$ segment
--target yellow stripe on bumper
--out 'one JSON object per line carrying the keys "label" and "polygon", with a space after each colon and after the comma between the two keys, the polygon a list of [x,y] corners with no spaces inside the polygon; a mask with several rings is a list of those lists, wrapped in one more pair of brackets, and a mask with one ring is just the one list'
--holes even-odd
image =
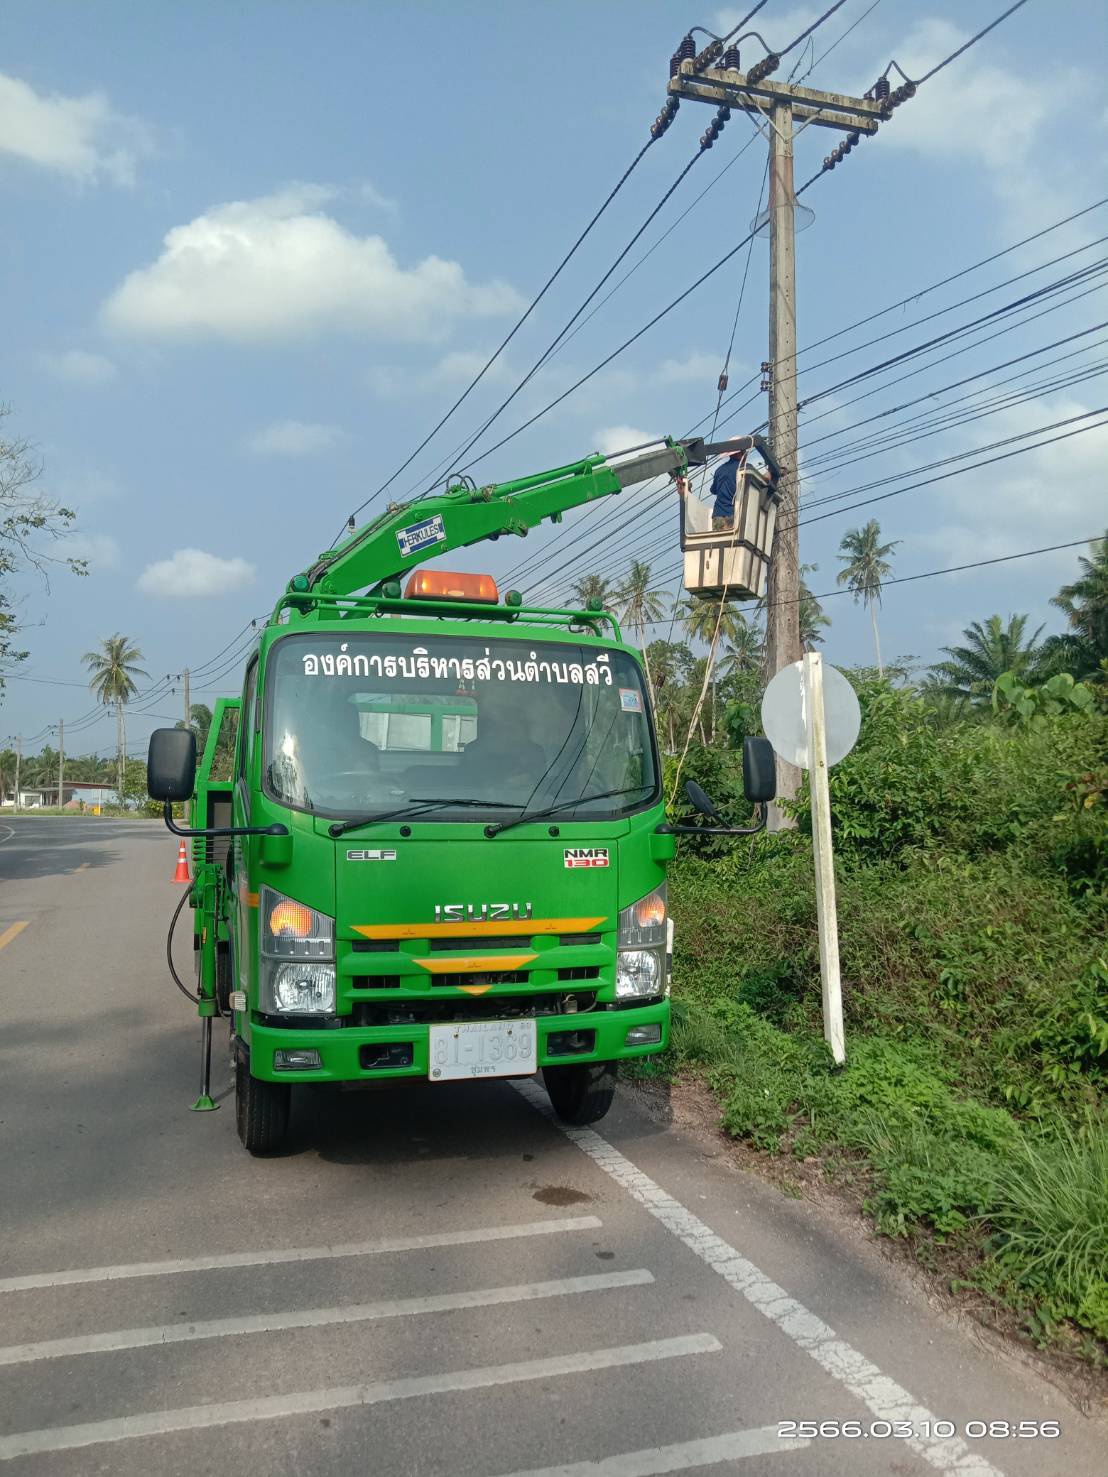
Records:
{"label": "yellow stripe on bumper", "polygon": [[533,952],[522,954],[500,954],[492,956],[440,956],[433,958],[413,958],[413,962],[433,974],[462,973],[495,973],[519,970],[539,956]]}
{"label": "yellow stripe on bumper", "polygon": [[352,925],[354,931],[369,939],[413,939],[454,937],[509,936],[528,936],[561,933],[585,933],[593,931],[607,919],[602,916],[498,921],[449,922],[443,923],[411,923]]}

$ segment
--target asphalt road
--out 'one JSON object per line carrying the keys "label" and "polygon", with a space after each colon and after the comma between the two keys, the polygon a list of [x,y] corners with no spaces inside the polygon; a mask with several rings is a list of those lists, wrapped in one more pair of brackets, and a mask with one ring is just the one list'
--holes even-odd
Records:
{"label": "asphalt road", "polygon": [[[847,1241],[812,1208],[734,1170],[624,1093],[598,1131],[563,1131],[545,1115],[541,1089],[501,1084],[418,1086],[351,1095],[304,1091],[283,1157],[252,1160],[237,1143],[222,1031],[213,1087],[223,1110],[192,1115],[199,1065],[197,1022],[168,980],[163,953],[177,846],[158,824],[14,818],[0,830],[0,1465],[32,1474],[258,1474],[449,1474],[453,1477],[635,1477],[688,1470],[753,1474],[1103,1474],[1105,1434],[1042,1380],[1008,1362],[904,1288],[871,1247]],[[783,1421],[824,1423],[821,1435],[781,1440]],[[1020,1423],[1061,1422],[1059,1438],[1014,1435]],[[982,1435],[977,1423],[1007,1423],[1013,1435]]]}

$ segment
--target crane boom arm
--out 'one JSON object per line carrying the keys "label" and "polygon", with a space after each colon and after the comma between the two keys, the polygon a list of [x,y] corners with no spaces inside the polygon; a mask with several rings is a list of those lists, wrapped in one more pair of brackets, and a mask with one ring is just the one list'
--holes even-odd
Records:
{"label": "crane boom arm", "polygon": [[546,519],[559,523],[564,512],[661,474],[680,476],[691,466],[703,465],[710,455],[756,448],[776,467],[760,437],[743,437],[719,445],[707,446],[701,438],[662,441],[611,458],[597,454],[574,463],[509,482],[481,487],[461,486],[411,504],[393,506],[354,532],[334,548],[321,554],[310,568],[289,581],[289,594],[315,593],[343,598],[392,580],[432,558],[452,550],[509,534],[523,536]]}

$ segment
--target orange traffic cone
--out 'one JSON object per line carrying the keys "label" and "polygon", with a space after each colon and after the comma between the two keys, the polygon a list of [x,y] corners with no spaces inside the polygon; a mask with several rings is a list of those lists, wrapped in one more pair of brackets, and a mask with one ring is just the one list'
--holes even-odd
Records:
{"label": "orange traffic cone", "polygon": [[183,839],[180,843],[175,873],[173,879],[173,883],[183,883],[187,885],[191,883],[185,843]]}

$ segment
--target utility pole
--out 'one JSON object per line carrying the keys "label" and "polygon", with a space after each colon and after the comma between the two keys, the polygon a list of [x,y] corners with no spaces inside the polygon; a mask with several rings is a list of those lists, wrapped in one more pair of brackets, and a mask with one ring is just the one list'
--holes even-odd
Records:
{"label": "utility pole", "polygon": [[58,774],[58,809],[64,808],[64,771],[65,761],[64,738],[64,719],[59,719],[59,751]]}
{"label": "utility pole", "polygon": [[[784,470],[779,486],[780,500],[767,581],[766,640],[766,679],[802,657],[799,611],[799,557],[797,531],[797,400],[795,268],[795,201],[793,171],[793,110],[788,102],[774,102],[770,112],[769,208],[770,254],[768,439]],[[777,795],[785,799],[795,799],[800,783],[800,770],[778,759]],[[770,808],[767,825],[774,832],[793,825],[775,800]]]}
{"label": "utility pole", "polygon": [[[698,57],[682,60],[667,86],[671,97],[743,111],[752,116],[769,141],[768,198],[770,265],[768,377],[768,441],[783,470],[766,597],[766,677],[801,659],[799,554],[797,519],[798,427],[796,357],[795,200],[793,173],[794,121],[847,132],[851,148],[861,135],[872,135],[891,109],[885,97],[876,100],[826,92],[768,79],[780,58],[768,55],[743,74],[738,47],[728,47],[716,65],[704,65],[720,55],[711,46]],[[800,771],[778,759],[778,797],[793,799],[799,789]],[[769,807],[769,830],[777,830],[790,823],[775,803]]]}
{"label": "utility pole", "polygon": [[182,674],[183,682],[184,710],[184,721],[186,730],[190,728],[191,724],[190,693],[190,676],[189,669],[185,668]]}
{"label": "utility pole", "polygon": [[21,735],[17,735],[15,782],[14,811],[18,811],[21,807],[21,773],[23,740]]}

